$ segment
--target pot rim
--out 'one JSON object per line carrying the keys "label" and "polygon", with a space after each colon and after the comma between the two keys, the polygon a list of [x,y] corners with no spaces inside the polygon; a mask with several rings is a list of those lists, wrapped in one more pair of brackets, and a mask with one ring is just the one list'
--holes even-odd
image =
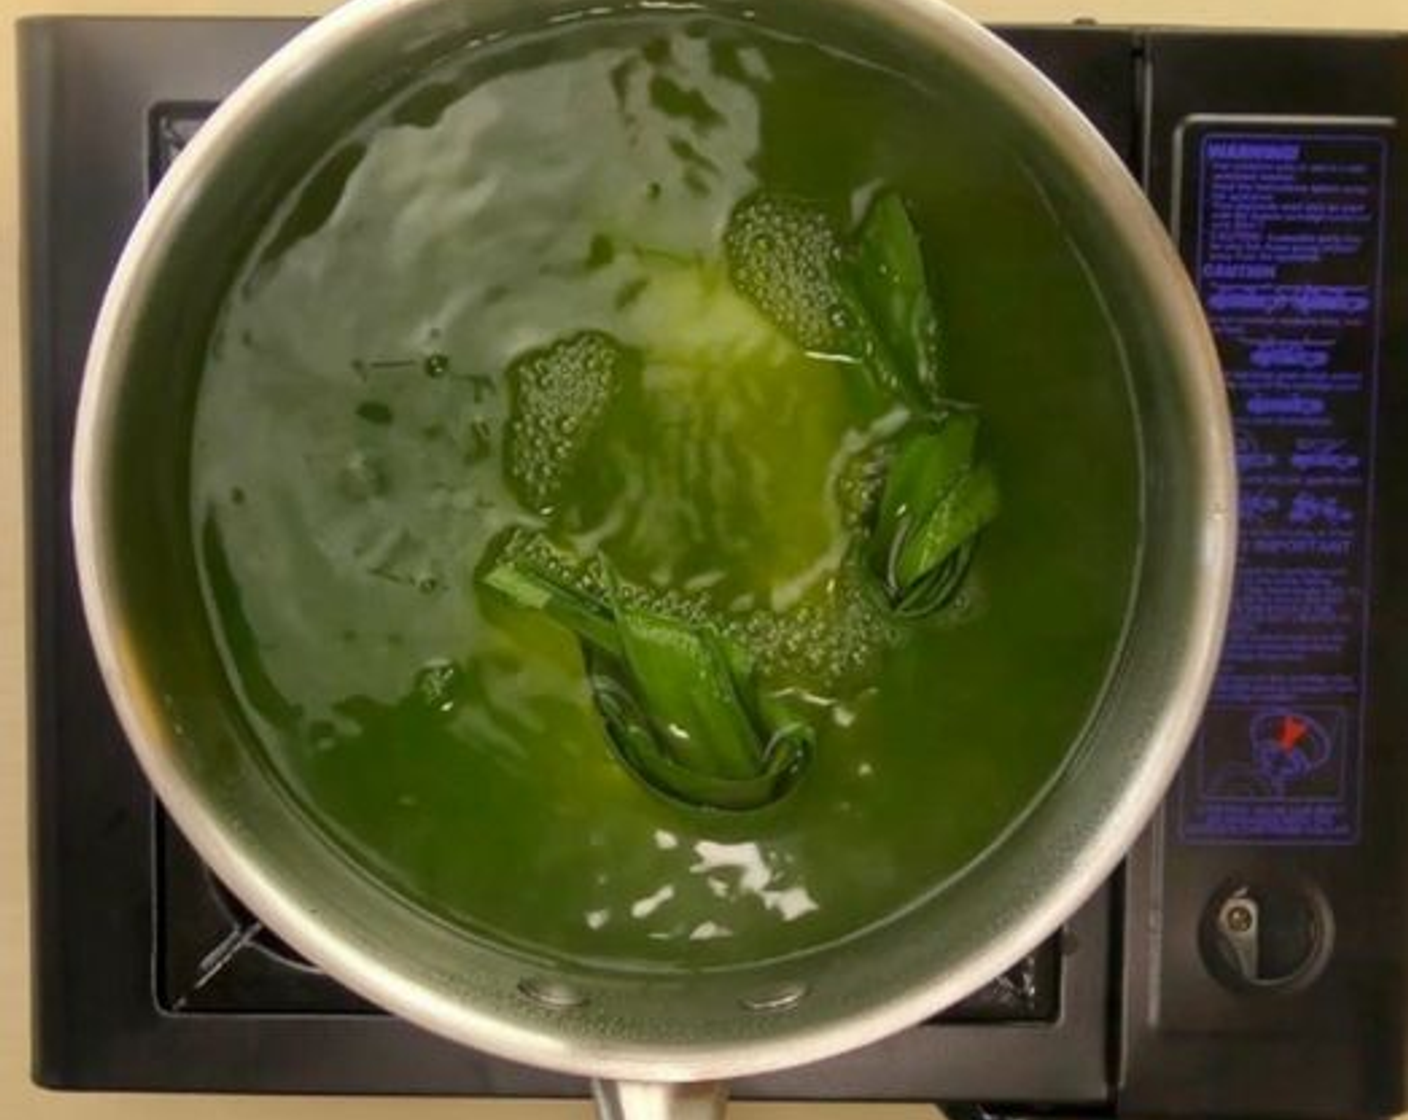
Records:
{"label": "pot rim", "polygon": [[856,1014],[764,1040],[748,1037],[725,1048],[645,1051],[637,1045],[603,1040],[593,1047],[567,1047],[547,1026],[535,1029],[414,983],[299,907],[210,816],[172,758],[162,713],[128,687],[134,653],[126,645],[116,590],[103,561],[105,490],[101,483],[122,382],[125,348],[166,246],[176,235],[196,184],[218,166],[224,151],[251,121],[273,110],[296,74],[417,8],[438,6],[445,0],[352,0],[297,35],[249,77],[207,122],[153,194],[121,256],[100,310],[87,358],[75,435],[72,517],[81,595],[98,662],[124,730],[153,786],[182,831],[219,877],[296,948],[367,998],[434,1032],[508,1058],[585,1076],[680,1081],[735,1077],[818,1061],[878,1040],[920,1021],[998,974],[1034,948],[1104,882],[1160,803],[1196,728],[1213,675],[1231,593],[1236,525],[1232,442],[1217,355],[1184,267],[1147,200],[1096,130],[1038,70],[972,20],[937,0],[831,0],[980,70],[1009,108],[1060,146],[1083,192],[1119,230],[1149,289],[1151,306],[1199,426],[1188,436],[1197,453],[1196,498],[1205,515],[1195,597],[1188,603],[1189,629],[1175,669],[1172,698],[1151,724],[1141,758],[1117,801],[1050,886],[1016,911],[1019,916],[985,947],[944,973]]}

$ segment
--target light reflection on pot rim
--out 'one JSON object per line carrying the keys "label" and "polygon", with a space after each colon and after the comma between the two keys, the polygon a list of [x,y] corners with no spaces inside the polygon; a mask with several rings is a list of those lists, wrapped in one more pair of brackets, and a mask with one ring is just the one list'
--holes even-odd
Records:
{"label": "light reflection on pot rim", "polygon": [[[1120,231],[1119,248],[1142,287],[1138,293],[1178,379],[1193,506],[1203,514],[1196,538],[1182,542],[1193,560],[1182,607],[1188,627],[1163,674],[1160,703],[1140,706],[1139,749],[1109,766],[1118,772],[1086,823],[1068,822],[989,906],[1004,917],[996,934],[952,965],[836,1020],[789,1029],[787,1015],[776,1014],[774,1033],[765,1039],[742,1036],[730,1046],[646,1045],[602,1036],[591,1046],[568,1042],[547,1023],[464,1002],[450,982],[438,986],[378,957],[346,915],[319,911],[291,891],[283,870],[260,864],[249,841],[217,820],[177,758],[182,739],[141,673],[140,657],[124,620],[108,557],[114,549],[103,481],[115,436],[117,406],[135,330],[169,251],[203,189],[263,116],[280,112],[301,84],[338,65],[344,53],[422,12],[452,7],[443,0],[354,0],[302,33],[255,73],[212,117],[162,182],[122,255],[101,311],[88,359],[75,441],[74,533],[85,610],[105,682],[144,769],[177,823],[221,878],[291,944],[358,992],[431,1030],[504,1057],[586,1075],[667,1080],[700,1080],[750,1074],[831,1057],[907,1027],[967,994],[1029,952],[1106,879],[1160,801],[1196,725],[1211,680],[1230,594],[1235,532],[1235,503],[1230,432],[1216,354],[1178,257],[1139,189],[1093,128],[1037,71],[973,22],[934,0],[826,0],[829,10],[859,13],[954,62],[1035,136],[1089,210],[1091,223]],[[495,4],[460,4],[466,27]],[[561,18],[580,6],[547,0],[537,6]],[[554,1005],[570,1015],[578,1005],[575,992]]]}

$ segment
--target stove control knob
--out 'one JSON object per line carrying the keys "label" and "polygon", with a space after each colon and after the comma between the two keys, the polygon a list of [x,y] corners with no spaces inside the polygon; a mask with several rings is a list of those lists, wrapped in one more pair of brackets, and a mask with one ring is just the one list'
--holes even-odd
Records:
{"label": "stove control knob", "polygon": [[1221,982],[1238,991],[1286,990],[1303,986],[1316,976],[1328,955],[1330,943],[1330,912],[1322,895],[1300,884],[1238,881],[1226,885],[1212,896],[1204,911],[1200,932],[1202,955],[1210,972]]}

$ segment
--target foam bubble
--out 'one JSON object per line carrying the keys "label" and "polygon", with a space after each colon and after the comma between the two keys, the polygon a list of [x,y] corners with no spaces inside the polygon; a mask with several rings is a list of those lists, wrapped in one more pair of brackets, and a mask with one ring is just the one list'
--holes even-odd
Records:
{"label": "foam bubble", "polygon": [[810,690],[831,695],[847,694],[868,683],[878,669],[880,659],[903,635],[863,583],[863,577],[847,569],[841,571],[825,597],[781,613],[757,611],[730,622],[726,632],[753,651],[763,674],[780,679],[805,681]]}
{"label": "foam bubble", "polygon": [[883,445],[875,445],[846,456],[836,473],[835,493],[842,524],[848,530],[854,532],[865,528],[882,495],[891,456],[889,448]]}
{"label": "foam bubble", "polygon": [[548,505],[585,446],[619,388],[630,354],[620,343],[605,333],[587,330],[556,341],[546,348],[522,356],[510,366],[507,377],[514,400],[506,435],[506,468],[511,482],[530,506],[541,509]]}
{"label": "foam bubble", "polygon": [[851,320],[834,278],[834,269],[841,252],[841,245],[824,212],[784,196],[759,193],[744,200],[732,211],[724,237],[724,248],[731,280],[775,325],[805,349],[824,352],[836,350]]}
{"label": "foam bubble", "polygon": [[[883,655],[901,640],[903,633],[867,584],[864,573],[847,561],[823,595],[782,612],[758,608],[741,611],[716,603],[706,592],[692,592],[619,581],[613,590],[617,599],[635,608],[714,628],[749,651],[766,679],[780,683],[805,681],[809,690],[829,696],[850,695],[869,684]],[[594,561],[575,562],[539,534],[519,530],[502,546],[505,558],[522,558],[548,573],[553,579],[595,598],[606,598],[612,593]]]}

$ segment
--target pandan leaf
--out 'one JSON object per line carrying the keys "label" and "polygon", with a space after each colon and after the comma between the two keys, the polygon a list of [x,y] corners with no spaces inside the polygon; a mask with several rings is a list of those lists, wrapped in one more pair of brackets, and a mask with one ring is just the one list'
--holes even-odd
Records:
{"label": "pandan leaf", "polygon": [[625,601],[617,577],[602,557],[598,565],[606,590],[600,597],[570,583],[565,573],[575,569],[546,544],[537,541],[537,556],[525,548],[503,556],[483,574],[484,583],[523,608],[541,610],[580,639],[595,700],[617,756],[644,782],[665,796],[702,807],[739,809],[763,806],[784,793],[807,758],[815,737],[811,727],[783,704],[760,691],[748,651],[711,629],[638,608]]}
{"label": "pandan leaf", "polygon": [[908,587],[893,604],[891,609],[895,615],[902,618],[915,619],[930,615],[946,606],[955,596],[970,565],[975,545],[970,539]]}
{"label": "pandan leaf", "polygon": [[867,313],[872,329],[884,342],[891,366],[907,401],[921,411],[934,407],[940,399],[939,322],[928,287],[918,235],[898,194],[886,191],[874,200],[858,231],[851,265],[845,275]]}
{"label": "pandan leaf", "polygon": [[867,551],[869,566],[896,614],[910,618],[933,612],[951,600],[969,566],[978,533],[997,516],[1000,505],[999,487],[991,466],[975,463],[978,421],[973,413],[951,413],[903,435],[888,472]]}
{"label": "pandan leaf", "polygon": [[902,587],[910,586],[969,541],[998,515],[1000,501],[996,478],[989,465],[982,464],[965,471],[906,536],[895,567],[895,578]]}
{"label": "pandan leaf", "polygon": [[979,423],[975,413],[949,413],[935,423],[913,430],[902,442],[889,469],[881,499],[878,522],[884,535],[893,536],[901,518],[922,519],[937,501],[969,466],[973,459]]}
{"label": "pandan leaf", "polygon": [[922,415],[940,404],[939,320],[929,293],[918,236],[899,197],[889,191],[875,200],[850,245],[842,241],[821,208],[797,199],[765,193],[752,195],[734,208],[724,235],[725,256],[733,286],[802,349],[847,358],[863,366],[879,389]]}
{"label": "pandan leaf", "polygon": [[592,688],[612,745],[627,767],[661,795],[694,806],[736,811],[759,808],[776,801],[788,789],[807,757],[810,741],[810,728],[804,736],[791,732],[768,747],[760,771],[748,778],[723,778],[693,770],[670,757],[630,691],[616,676],[620,666],[603,666],[600,654],[590,658]]}
{"label": "pandan leaf", "polygon": [[760,773],[765,743],[752,723],[718,640],[711,634],[672,619],[618,606],[617,620],[626,666],[643,710],[647,712],[667,753],[691,771],[723,778],[749,778]]}
{"label": "pandan leaf", "polygon": [[558,575],[526,555],[500,558],[482,577],[483,582],[523,608],[541,611],[585,641],[613,655],[621,656],[622,648],[619,633],[610,606],[566,582]]}

